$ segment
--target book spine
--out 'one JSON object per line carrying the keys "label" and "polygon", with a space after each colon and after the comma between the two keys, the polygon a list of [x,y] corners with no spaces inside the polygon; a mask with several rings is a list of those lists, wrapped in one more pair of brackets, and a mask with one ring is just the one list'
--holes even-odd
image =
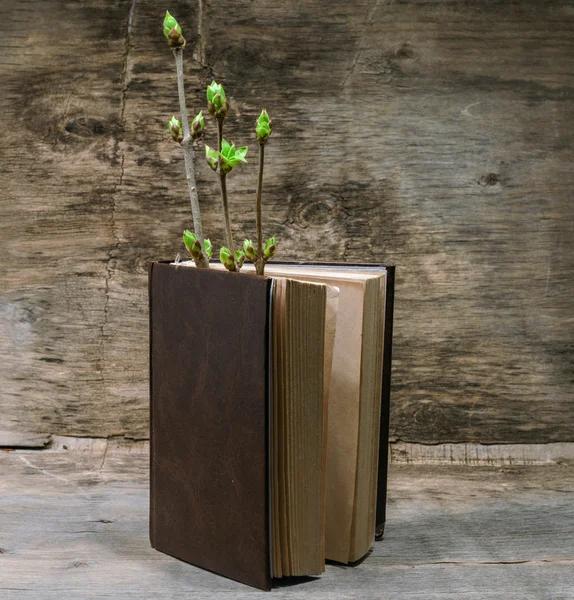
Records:
{"label": "book spine", "polygon": [[152,378],[153,374],[152,367],[153,341],[152,336],[153,336],[152,285],[154,263],[152,261],[148,267],[148,287],[149,309],[149,382],[150,404],[149,414],[150,422],[150,454],[149,458],[150,476],[150,491],[149,514],[149,537],[152,548],[156,548],[155,523],[155,512],[156,508],[155,501],[154,470],[154,444],[153,411],[153,393]]}
{"label": "book spine", "polygon": [[387,490],[388,463],[389,457],[389,434],[392,350],[394,303],[395,275],[395,266],[387,266],[387,273],[384,328],[382,396],[380,430],[378,478],[377,493],[375,540],[383,539],[386,516]]}

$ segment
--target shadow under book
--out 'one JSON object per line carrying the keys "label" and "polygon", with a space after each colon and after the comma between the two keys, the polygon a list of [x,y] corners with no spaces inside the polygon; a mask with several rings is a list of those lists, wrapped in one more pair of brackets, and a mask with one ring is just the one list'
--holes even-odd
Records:
{"label": "shadow under book", "polygon": [[347,564],[361,559],[371,548],[375,537],[381,537],[385,519],[392,326],[394,291],[394,266],[340,264],[268,263],[264,278],[248,271],[230,274],[215,262],[209,270],[197,269],[190,263],[153,262],[149,268],[151,427],[150,539],[154,548],[177,558],[260,589],[269,590],[275,577],[320,575],[327,559]]}

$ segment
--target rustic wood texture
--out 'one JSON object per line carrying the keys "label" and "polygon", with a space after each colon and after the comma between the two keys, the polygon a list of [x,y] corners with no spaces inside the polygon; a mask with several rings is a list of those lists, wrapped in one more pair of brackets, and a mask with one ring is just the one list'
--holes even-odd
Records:
{"label": "rustic wood texture", "polygon": [[[570,0],[390,2],[384,1],[174,0],[169,7],[187,31],[186,71],[188,104],[195,111],[204,106],[203,89],[213,76],[225,85],[233,102],[226,135],[257,152],[250,130],[262,104],[274,118],[274,134],[267,148],[264,206],[265,233],[279,236],[279,257],[397,263],[395,363],[391,426],[394,438],[407,442],[539,443],[573,441],[572,373],[574,369],[574,213],[572,206],[574,143],[574,11]],[[3,41],[0,62],[2,201],[0,205],[2,428],[22,435],[49,434],[148,436],[146,261],[182,252],[179,235],[191,223],[180,149],[168,137],[165,125],[178,106],[173,61],[159,29],[164,8],[151,0],[90,0],[73,4],[50,0],[1,3]],[[236,237],[254,236],[256,160],[229,175],[230,202]],[[198,176],[206,232],[218,246],[223,237],[215,177],[201,161]],[[207,141],[214,144],[214,126],[208,121]]]}
{"label": "rustic wood texture", "polygon": [[[574,600],[572,573],[574,565],[574,471],[571,464],[562,466],[497,468],[391,466],[390,501],[385,539],[376,543],[373,552],[356,567],[329,565],[321,578],[299,578],[274,588],[272,597],[332,600],[370,598],[396,600],[463,598],[471,600]],[[151,550],[148,539],[148,445],[114,440],[57,440],[51,450],[0,452],[0,597],[4,600],[150,599],[163,598],[260,598],[262,593]]]}
{"label": "rustic wood texture", "polygon": [[392,463],[451,465],[482,466],[529,465],[563,464],[569,462],[574,462],[574,443],[559,442],[544,444],[471,444],[462,443],[454,444],[418,444],[403,442],[397,442],[389,445],[390,459]]}

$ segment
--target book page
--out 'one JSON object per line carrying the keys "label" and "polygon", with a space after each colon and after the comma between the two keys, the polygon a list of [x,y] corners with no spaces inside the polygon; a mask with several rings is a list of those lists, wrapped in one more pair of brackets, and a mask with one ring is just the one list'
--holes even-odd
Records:
{"label": "book page", "polygon": [[347,563],[350,552],[358,453],[360,396],[361,384],[361,364],[363,317],[363,305],[366,280],[382,275],[381,271],[367,274],[350,272],[336,273],[331,270],[316,270],[303,267],[284,269],[280,266],[268,265],[266,271],[271,276],[278,276],[312,282],[319,282],[339,288],[339,296],[331,375],[329,385],[327,442],[325,476],[325,554],[327,559]]}

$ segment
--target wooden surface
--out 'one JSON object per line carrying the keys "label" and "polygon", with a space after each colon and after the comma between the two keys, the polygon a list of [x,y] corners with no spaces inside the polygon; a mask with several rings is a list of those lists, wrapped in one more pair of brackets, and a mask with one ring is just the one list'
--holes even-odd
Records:
{"label": "wooden surface", "polygon": [[[384,539],[363,562],[353,568],[330,564],[321,578],[300,578],[277,585],[272,598],[413,600],[417,599],[522,600],[565,600],[574,598],[574,471],[572,463],[559,466],[498,468],[395,465],[391,468],[388,520]],[[151,550],[148,539],[148,445],[112,440],[59,440],[49,450],[0,452],[0,597],[4,600],[150,599],[165,598],[262,598],[262,593]]]}
{"label": "wooden surface", "polygon": [[[572,390],[574,322],[574,213],[572,206],[574,143],[574,10],[570,1],[369,1],[174,0],[168,7],[183,23],[189,43],[186,59],[188,103],[195,111],[204,105],[202,90],[212,77],[224,83],[233,103],[227,136],[256,150],[249,132],[262,104],[270,111],[276,126],[267,150],[264,208],[265,233],[279,236],[279,258],[379,261],[398,264],[392,435],[403,442],[540,443],[574,441]],[[123,435],[144,439],[148,435],[146,262],[183,251],[178,237],[190,221],[180,149],[168,139],[165,124],[177,108],[173,61],[159,29],[165,7],[149,0],[88,0],[72,4],[51,0],[1,1],[2,46],[0,57],[0,167],[0,337],[2,430],[32,440],[50,433],[96,436]],[[229,175],[230,205],[238,237],[254,235],[256,160]],[[223,240],[216,181],[202,161],[199,181],[206,232],[217,245]],[[212,122],[206,140],[214,142]]]}
{"label": "wooden surface", "polygon": [[396,464],[419,464],[485,466],[528,465],[561,464],[574,461],[574,443],[566,443],[562,442],[543,444],[477,444],[453,443],[431,445],[396,442],[389,445],[390,461]]}

